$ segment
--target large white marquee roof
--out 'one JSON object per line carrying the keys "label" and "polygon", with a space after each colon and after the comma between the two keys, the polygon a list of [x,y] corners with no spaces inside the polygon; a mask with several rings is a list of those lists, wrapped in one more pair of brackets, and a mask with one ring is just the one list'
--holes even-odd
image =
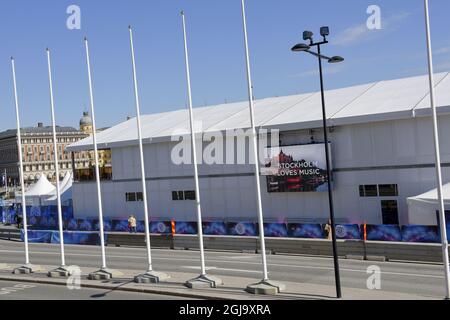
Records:
{"label": "large white marquee roof", "polygon": [[[326,91],[327,116],[331,125],[337,126],[387,120],[405,119],[417,116],[426,116],[431,114],[430,106],[428,76],[413,77],[393,80],[382,81],[345,88]],[[322,119],[320,92],[316,92],[290,96],[269,98],[255,101],[255,114],[257,127],[276,128],[280,130],[289,130],[308,129],[321,127]],[[205,107],[194,108],[194,116],[196,124],[196,131],[211,132],[250,127],[248,101]],[[169,140],[174,135],[189,134],[189,120],[188,109],[152,114],[142,116],[142,128],[144,143],[155,143]],[[97,134],[98,147],[104,149],[138,144],[137,136],[136,119],[134,118],[101,132]],[[435,74],[436,98],[439,113],[450,113],[450,77],[448,72]],[[93,149],[92,136],[68,146],[68,151],[77,151]]]}

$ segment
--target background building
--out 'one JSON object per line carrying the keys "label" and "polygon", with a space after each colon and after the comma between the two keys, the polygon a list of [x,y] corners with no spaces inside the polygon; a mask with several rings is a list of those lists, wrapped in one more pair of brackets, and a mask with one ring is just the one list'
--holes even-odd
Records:
{"label": "background building", "polygon": [[[325,92],[330,129],[329,141],[332,154],[334,199],[337,221],[343,223],[406,224],[418,222],[408,214],[407,199],[436,187],[432,123],[429,99],[428,77],[421,76],[396,80],[383,81]],[[195,222],[195,202],[193,166],[173,164],[172,153],[177,142],[172,141],[173,136],[190,133],[187,109],[177,111],[143,116],[143,135],[150,214],[153,219],[172,219]],[[257,128],[280,129],[280,143],[284,159],[316,161],[319,172],[323,165],[323,136],[320,92],[299,95],[255,100],[255,113]],[[104,212],[107,217],[126,217],[132,213],[142,217],[143,212],[136,121],[132,119],[98,134],[99,147],[112,149],[112,179],[102,182]],[[257,220],[253,164],[201,164],[199,168],[203,215],[205,219],[222,220]],[[267,178],[261,180],[264,217],[269,221],[325,222],[329,217],[328,198],[323,186],[323,178],[319,177],[304,182],[296,176],[283,181]],[[244,129],[250,127],[248,101],[194,109],[195,121],[202,124],[202,132],[212,134],[231,129]],[[447,138],[450,134],[450,77],[448,73],[435,74],[444,183],[450,181],[450,144]],[[74,210],[77,217],[95,217],[97,213],[97,200],[94,181],[75,182],[73,189]],[[74,153],[93,149],[91,137],[70,145],[68,149]],[[425,220],[420,220],[420,224],[437,224],[434,210]],[[308,146],[319,146],[314,152],[307,151]],[[249,144],[247,140],[246,148],[248,160]],[[210,142],[203,142],[203,150]]]}
{"label": "background building", "polygon": [[[26,184],[31,184],[38,180],[42,173],[51,181],[55,182],[55,174],[53,146],[53,134],[51,126],[44,126],[41,122],[35,127],[21,128],[21,133],[23,153],[23,165],[24,179]],[[70,127],[56,127],[57,137],[58,159],[61,179],[69,172],[75,169],[81,170],[90,168],[93,164],[93,157],[91,152],[85,151],[79,152],[72,154],[66,152],[66,147],[71,144],[87,137],[92,133],[92,120],[86,111],[80,121],[80,130]],[[0,171],[2,174],[6,171],[9,185],[19,185],[19,165],[17,137],[17,129],[4,131],[0,133]],[[106,165],[110,161],[107,153],[102,154],[102,166]]]}

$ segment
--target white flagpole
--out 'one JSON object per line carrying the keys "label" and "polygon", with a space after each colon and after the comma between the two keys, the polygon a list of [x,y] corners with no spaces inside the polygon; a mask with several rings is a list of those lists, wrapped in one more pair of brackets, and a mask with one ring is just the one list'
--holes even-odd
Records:
{"label": "white flagpole", "polygon": [[153,269],[151,251],[151,245],[149,221],[148,204],[145,168],[144,153],[142,137],[141,115],[140,108],[140,103],[137,76],[135,56],[132,27],[129,25],[129,30],[133,77],[135,101],[138,137],[139,143],[139,150],[141,169],[141,180],[143,197],[144,213],[145,234],[147,254],[147,265],[148,263],[147,271],[143,274],[136,276],[134,280],[138,283],[157,283],[162,280],[169,278],[166,274],[154,271]]}
{"label": "white flagpole", "polygon": [[186,286],[193,288],[203,286],[215,287],[223,283],[221,279],[208,276],[206,272],[205,261],[203,238],[202,222],[201,203],[201,198],[199,185],[198,166],[196,147],[195,133],[193,109],[190,74],[189,57],[187,42],[186,24],[184,12],[181,12],[182,20],[183,34],[185,54],[185,64],[186,70],[187,88],[189,111],[191,138],[191,147],[193,156],[193,160],[195,184],[195,193],[197,217],[198,235],[199,241],[201,268],[201,272],[200,276],[186,282]]}
{"label": "white flagpole", "polygon": [[440,231],[442,244],[442,251],[445,274],[446,298],[450,300],[450,276],[449,263],[448,242],[446,228],[445,211],[442,188],[442,178],[441,167],[440,152],[437,115],[435,101],[434,79],[434,75],[432,55],[431,36],[429,16],[429,9],[428,0],[424,0],[427,44],[428,63],[429,75],[430,99],[432,112],[433,124],[433,131],[435,150],[435,160],[439,206]]}
{"label": "white flagpole", "polygon": [[46,54],[47,52],[48,74],[49,82],[50,100],[52,124],[54,160],[56,180],[56,187],[57,203],[58,213],[59,227],[60,243],[61,263],[61,267],[52,271],[47,274],[50,276],[68,276],[69,274],[68,270],[65,267],[64,237],[63,224],[63,220],[61,202],[61,194],[59,178],[59,168],[58,153],[57,144],[56,125],[54,105],[53,82],[52,75],[51,58],[50,51],[47,47]]}
{"label": "white flagpole", "polygon": [[248,87],[249,109],[252,134],[253,150],[255,165],[255,175],[257,208],[258,216],[261,252],[263,271],[263,278],[260,283],[249,285],[246,290],[252,293],[278,293],[284,289],[284,285],[270,281],[268,276],[266,252],[265,244],[263,212],[261,194],[259,161],[258,148],[257,134],[255,126],[254,106],[253,97],[253,87],[252,83],[248,41],[245,7],[244,0],[241,0],[243,27],[246,65],[246,71]]}
{"label": "white flagpole", "polygon": [[89,279],[93,280],[102,279],[108,279],[120,274],[119,272],[112,270],[107,268],[105,244],[104,233],[103,212],[100,175],[99,168],[99,159],[97,143],[97,131],[96,126],[94,102],[92,84],[92,80],[90,58],[88,38],[84,39],[85,44],[86,60],[87,66],[89,87],[90,107],[92,122],[92,134],[94,150],[95,166],[96,184],[98,204],[99,227],[100,237],[101,253],[102,265],[100,270],[94,272],[89,275]]}
{"label": "white flagpole", "polygon": [[33,268],[30,263],[29,254],[28,232],[26,207],[25,190],[24,178],[23,173],[23,158],[22,147],[20,123],[19,106],[15,66],[15,61],[13,57],[11,57],[11,61],[13,78],[14,94],[15,104],[16,120],[18,145],[19,165],[19,171],[21,187],[22,208],[23,222],[24,233],[25,255],[25,265],[20,268],[15,269],[13,273],[29,273],[33,272]]}

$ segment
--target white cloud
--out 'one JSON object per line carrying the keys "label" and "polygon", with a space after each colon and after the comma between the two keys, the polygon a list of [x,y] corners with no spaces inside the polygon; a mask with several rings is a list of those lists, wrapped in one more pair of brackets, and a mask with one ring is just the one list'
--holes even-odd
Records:
{"label": "white cloud", "polygon": [[382,18],[382,29],[378,30],[371,30],[367,27],[366,22],[361,24],[350,27],[338,33],[333,42],[339,45],[348,45],[360,42],[361,41],[367,41],[372,39],[378,36],[394,29],[396,25],[409,17],[412,14],[407,12],[403,12],[391,16],[387,18]]}
{"label": "white cloud", "polygon": [[438,55],[449,53],[450,53],[450,45],[449,47],[445,47],[438,49],[434,51],[433,50],[433,54]]}

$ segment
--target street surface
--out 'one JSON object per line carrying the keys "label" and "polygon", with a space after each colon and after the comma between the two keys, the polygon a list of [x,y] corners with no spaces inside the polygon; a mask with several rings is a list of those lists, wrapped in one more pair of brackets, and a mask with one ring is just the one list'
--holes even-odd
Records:
{"label": "street surface", "polygon": [[[444,277],[442,265],[435,264],[364,261],[340,259],[341,280],[343,288],[354,288],[367,290],[367,279],[371,275],[367,273],[367,267],[375,265],[381,269],[381,291],[386,292],[386,298],[389,299],[389,293],[398,293],[415,294],[429,297],[442,298],[444,291]],[[328,257],[321,257],[278,255],[268,255],[268,266],[270,278],[277,281],[287,281],[301,284],[334,286],[334,277],[333,260]],[[261,263],[260,255],[256,254],[229,252],[214,252],[206,251],[206,262],[208,274],[222,276],[230,276],[235,278],[256,279],[261,279]],[[153,249],[154,270],[169,272],[199,273],[199,251]],[[144,248],[124,247],[107,247],[107,263],[109,268],[120,270],[146,270],[146,252]],[[90,298],[103,290],[84,290],[67,293],[67,289],[38,284],[37,287],[6,295],[7,299],[11,297],[22,299],[35,297],[50,298],[54,296],[62,298],[61,292],[66,292],[65,299]],[[67,265],[95,268],[100,267],[100,248],[93,246],[66,246],[66,255]],[[59,265],[59,246],[44,244],[30,244],[30,250],[31,262],[36,265]],[[0,263],[15,264],[20,264],[24,262],[23,243],[19,242],[0,241]],[[123,299],[144,297],[150,299],[158,298],[158,296],[114,292],[108,294],[106,298]],[[10,287],[11,284],[0,282],[0,287]],[[168,299],[166,295],[160,299]],[[243,282],[243,288],[248,283]],[[0,295],[0,300],[6,297]],[[331,290],[330,295],[335,295]]]}

